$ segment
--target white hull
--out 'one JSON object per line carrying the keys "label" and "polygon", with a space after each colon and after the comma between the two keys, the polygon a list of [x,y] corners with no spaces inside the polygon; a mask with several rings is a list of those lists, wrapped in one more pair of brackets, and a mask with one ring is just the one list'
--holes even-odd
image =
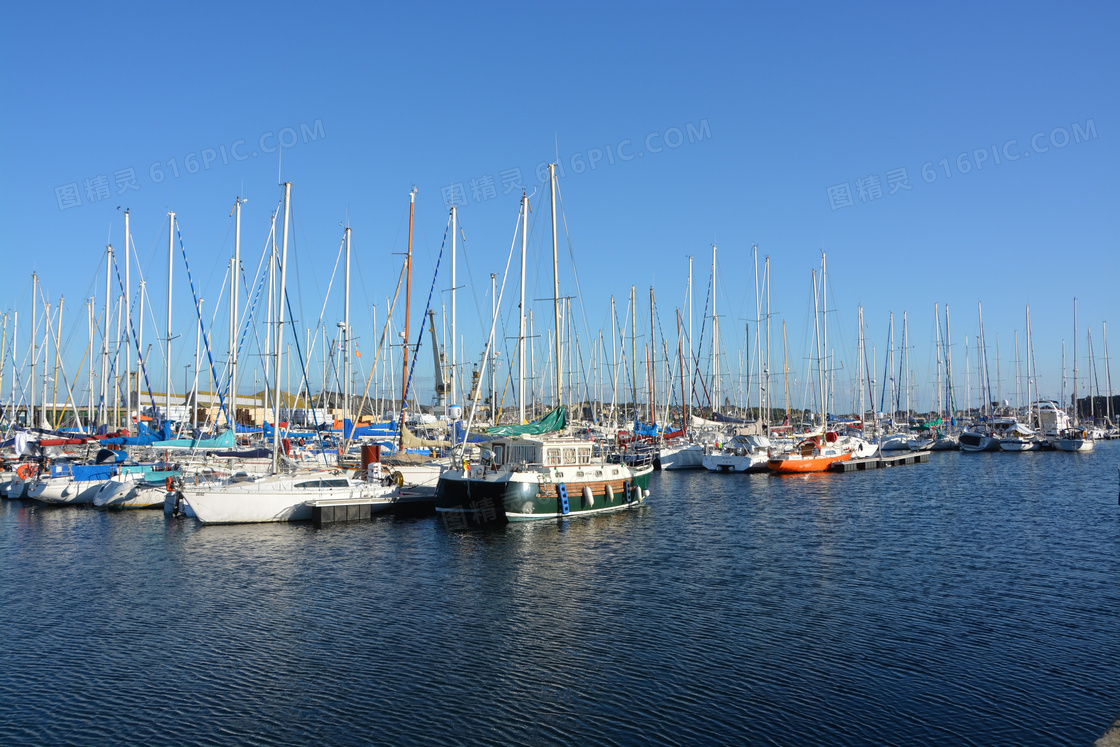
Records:
{"label": "white hull", "polygon": [[999,444],[1001,450],[1010,452],[1031,451],[1042,450],[1042,443],[1036,440],[1022,439],[1002,439]]}
{"label": "white hull", "polygon": [[29,483],[27,490],[27,497],[41,502],[55,504],[77,504],[92,503],[97,492],[105,481],[87,481],[79,482],[67,477],[60,477]]}
{"label": "white hull", "polygon": [[5,488],[5,496],[9,499],[23,499],[26,495],[26,489],[29,483],[16,476]]}
{"label": "white hull", "polygon": [[1084,452],[1093,450],[1094,446],[1093,440],[1076,438],[1068,439],[1058,438],[1050,441],[1056,449],[1068,452]]}
{"label": "white hull", "polygon": [[908,444],[911,438],[909,434],[894,434],[885,436],[880,439],[879,451],[894,451],[907,450],[910,448]]}
{"label": "white hull", "polygon": [[204,524],[267,523],[275,522],[306,521],[311,519],[313,502],[323,500],[361,500],[373,503],[372,511],[381,511],[390,508],[395,489],[374,485],[355,483],[342,487],[313,487],[305,489],[298,487],[314,482],[319,478],[334,479],[330,473],[322,475],[284,476],[263,478],[259,480],[234,483],[210,490],[184,488],[183,497],[198,520]]}
{"label": "white hull", "polygon": [[702,460],[702,466],[706,469],[713,472],[734,472],[765,471],[767,467],[769,457],[765,454],[730,455],[717,453],[704,456]]}
{"label": "white hull", "polygon": [[94,505],[101,508],[116,509],[141,509],[162,508],[167,491],[165,486],[159,485],[145,484],[142,480],[134,479],[121,480],[111,480],[103,484],[94,496],[93,501]]}
{"label": "white hull", "polygon": [[660,449],[658,459],[662,470],[698,469],[703,467],[703,446],[699,444],[688,444],[681,446],[665,446]]}

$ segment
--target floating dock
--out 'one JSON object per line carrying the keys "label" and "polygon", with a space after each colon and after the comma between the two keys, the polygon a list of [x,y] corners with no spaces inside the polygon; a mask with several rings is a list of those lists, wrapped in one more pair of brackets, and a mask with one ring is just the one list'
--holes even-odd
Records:
{"label": "floating dock", "polygon": [[898,456],[876,457],[861,459],[853,459],[834,463],[829,467],[836,472],[850,472],[877,469],[928,462],[930,455],[929,451],[906,452]]}
{"label": "floating dock", "polygon": [[434,496],[409,492],[405,491],[388,503],[383,500],[356,499],[328,500],[320,500],[311,502],[312,522],[317,526],[347,522],[369,521],[378,514],[389,513],[400,516],[412,516],[423,515],[434,512]]}

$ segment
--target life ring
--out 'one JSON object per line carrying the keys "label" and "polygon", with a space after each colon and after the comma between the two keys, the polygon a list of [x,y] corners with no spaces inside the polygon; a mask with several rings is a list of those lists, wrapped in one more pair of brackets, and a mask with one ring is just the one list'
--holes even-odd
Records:
{"label": "life ring", "polygon": [[28,481],[35,472],[36,470],[36,466],[30,463],[26,463],[17,468],[16,473],[19,478],[24,481]]}
{"label": "life ring", "polygon": [[402,473],[398,470],[391,473],[392,482],[399,487],[404,485],[404,477]]}
{"label": "life ring", "polygon": [[174,486],[174,481],[173,477],[169,476],[165,478],[165,483],[166,491],[168,492],[172,491]]}

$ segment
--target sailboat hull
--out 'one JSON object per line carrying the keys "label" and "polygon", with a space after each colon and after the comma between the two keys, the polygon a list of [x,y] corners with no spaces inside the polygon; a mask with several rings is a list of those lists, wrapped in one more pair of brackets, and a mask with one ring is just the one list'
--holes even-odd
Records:
{"label": "sailboat hull", "polygon": [[768,466],[771,471],[781,474],[793,474],[825,471],[834,463],[850,460],[851,452],[838,455],[811,457],[804,457],[796,455],[774,458],[769,460]]}

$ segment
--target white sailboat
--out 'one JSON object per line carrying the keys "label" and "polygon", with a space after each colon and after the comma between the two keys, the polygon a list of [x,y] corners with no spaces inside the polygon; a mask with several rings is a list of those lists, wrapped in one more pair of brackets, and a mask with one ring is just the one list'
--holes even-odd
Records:
{"label": "white sailboat", "polygon": [[[396,486],[384,486],[378,481],[359,480],[339,470],[322,470],[282,472],[280,430],[278,426],[273,432],[273,460],[271,474],[255,478],[241,472],[220,483],[178,486],[183,500],[201,523],[214,524],[276,522],[310,520],[314,503],[325,501],[361,501],[370,505],[373,512],[389,509]],[[279,288],[275,304],[277,322],[273,349],[274,363],[273,423],[280,423],[279,381],[281,376],[286,280],[288,265],[287,256],[291,183],[284,183],[284,215]],[[282,466],[289,467],[292,463],[285,459]]]}
{"label": "white sailboat", "polygon": [[1050,441],[1054,448],[1068,452],[1080,452],[1091,451],[1094,447],[1094,440],[1088,430],[1080,425],[1079,420],[1077,392],[1077,341],[1076,298],[1074,298],[1074,327],[1073,350],[1073,412],[1072,423],[1057,433]]}

